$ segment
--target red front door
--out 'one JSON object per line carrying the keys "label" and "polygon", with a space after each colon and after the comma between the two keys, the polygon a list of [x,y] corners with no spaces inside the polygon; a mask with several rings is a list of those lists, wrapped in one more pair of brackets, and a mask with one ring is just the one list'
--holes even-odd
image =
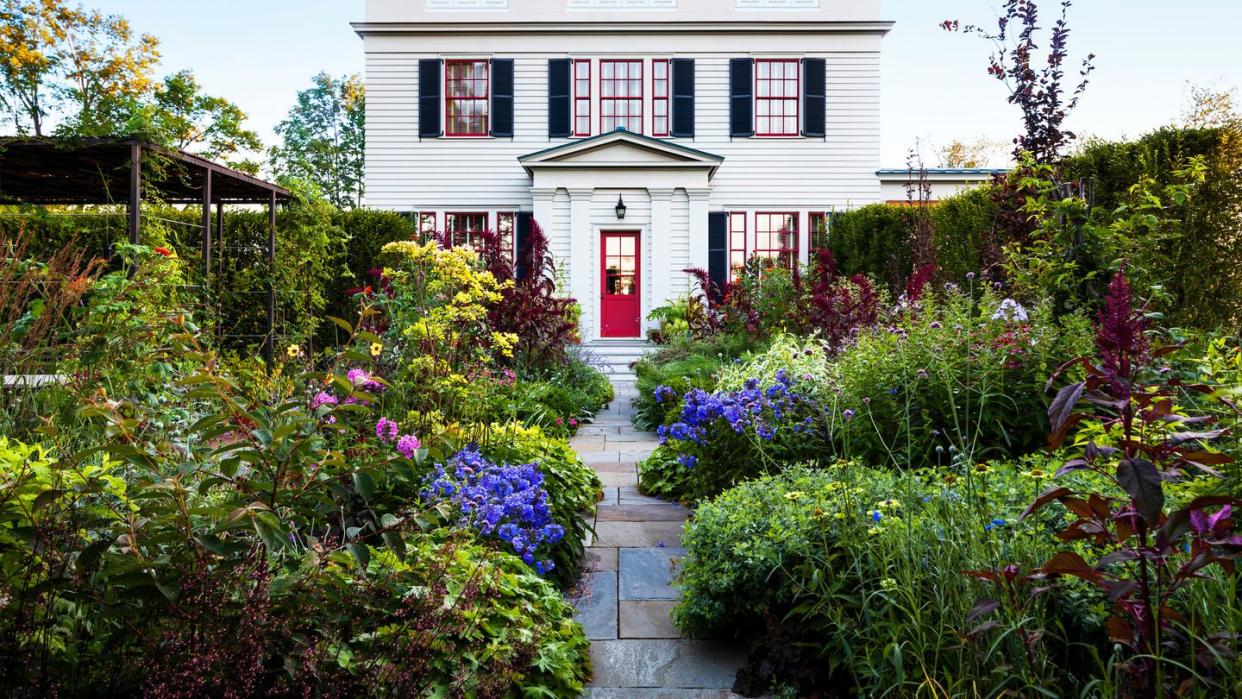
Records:
{"label": "red front door", "polygon": [[635,232],[605,232],[603,236],[601,250],[601,336],[615,338],[638,338],[641,334],[641,311],[639,235]]}

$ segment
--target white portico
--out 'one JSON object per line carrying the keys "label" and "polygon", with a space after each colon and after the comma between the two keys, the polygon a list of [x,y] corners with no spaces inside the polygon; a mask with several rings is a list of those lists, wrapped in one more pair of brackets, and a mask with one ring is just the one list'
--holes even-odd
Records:
{"label": "white portico", "polygon": [[[708,257],[708,216],[712,180],[724,158],[678,144],[619,129],[517,158],[532,180],[533,212],[554,249],[562,250],[558,264],[567,272],[571,294],[581,302],[583,339],[638,337],[646,332],[649,311],[688,290],[687,266],[703,266]],[[618,208],[624,203],[624,218]]]}

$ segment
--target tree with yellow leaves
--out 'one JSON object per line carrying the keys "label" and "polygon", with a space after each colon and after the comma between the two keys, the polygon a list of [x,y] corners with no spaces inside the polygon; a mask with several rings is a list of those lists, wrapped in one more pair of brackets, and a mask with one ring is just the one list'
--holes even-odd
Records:
{"label": "tree with yellow leaves", "polygon": [[62,0],[0,0],[0,103],[18,134],[46,135],[50,118],[60,116],[59,131],[70,134],[97,135],[114,130],[121,113],[152,91],[153,72],[159,57],[159,42],[154,36],[136,34],[125,18],[70,5]]}

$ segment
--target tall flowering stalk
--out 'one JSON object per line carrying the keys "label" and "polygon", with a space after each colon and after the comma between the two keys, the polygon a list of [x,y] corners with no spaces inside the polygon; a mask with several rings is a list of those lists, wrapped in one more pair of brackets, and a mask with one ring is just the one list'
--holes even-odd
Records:
{"label": "tall flowering stalk", "polygon": [[1177,412],[1176,401],[1184,389],[1211,394],[1206,386],[1184,387],[1152,366],[1154,360],[1178,348],[1151,349],[1144,319],[1134,305],[1131,290],[1123,273],[1117,273],[1110,285],[1106,305],[1099,315],[1096,358],[1074,359],[1057,373],[1081,365],[1087,378],[1062,389],[1048,409],[1052,427],[1050,448],[1060,448],[1071,428],[1082,422],[1095,422],[1110,443],[1087,442],[1080,455],[1061,466],[1057,477],[1077,471],[1091,471],[1125,495],[1120,497],[1108,492],[1078,492],[1059,485],[1045,492],[1024,512],[1024,518],[1055,501],[1062,503],[1074,519],[1057,537],[1066,542],[1082,542],[1095,559],[1091,564],[1077,551],[1058,552],[1040,571],[1044,575],[1069,575],[1085,580],[1107,594],[1114,607],[1106,626],[1112,640],[1129,651],[1120,668],[1128,696],[1155,697],[1175,688],[1179,674],[1170,654],[1190,643],[1190,656],[1206,677],[1215,658],[1227,653],[1228,639],[1176,633],[1176,625],[1187,623],[1174,604],[1185,588],[1217,566],[1231,575],[1242,548],[1242,537],[1234,533],[1233,508],[1241,502],[1232,496],[1200,496],[1178,510],[1166,512],[1164,483],[1178,481],[1191,469],[1216,477],[1221,475],[1212,467],[1232,462],[1229,456],[1208,450],[1207,445],[1221,436],[1224,430],[1195,431],[1213,421],[1211,417],[1188,417]]}

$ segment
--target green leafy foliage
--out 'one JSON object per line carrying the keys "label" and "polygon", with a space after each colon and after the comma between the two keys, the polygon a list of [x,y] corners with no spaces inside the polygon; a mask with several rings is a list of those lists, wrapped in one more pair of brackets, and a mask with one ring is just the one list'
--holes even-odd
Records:
{"label": "green leafy foliage", "polygon": [[288,115],[275,129],[282,142],[270,150],[271,166],[282,180],[307,182],[312,185],[333,205],[342,209],[360,207],[364,195],[365,119],[365,85],[358,75],[338,79],[322,72],[313,78],[311,87],[298,93],[297,102]]}

